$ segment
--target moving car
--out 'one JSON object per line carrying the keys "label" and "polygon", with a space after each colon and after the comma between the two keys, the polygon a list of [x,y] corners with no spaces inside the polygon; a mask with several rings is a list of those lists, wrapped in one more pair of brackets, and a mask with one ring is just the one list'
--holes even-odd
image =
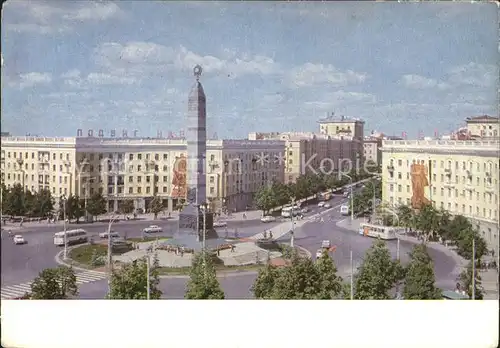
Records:
{"label": "moving car", "polygon": [[318,207],[324,207],[325,203],[326,202],[322,201],[318,203]]}
{"label": "moving car", "polygon": [[[99,233],[99,238],[103,239],[107,239],[108,238],[108,231],[103,232]],[[109,234],[111,237],[112,238],[119,238],[119,234],[117,232],[111,231]]]}
{"label": "moving car", "polygon": [[150,226],[143,229],[143,232],[146,233],[158,233],[162,232],[162,228],[156,225],[150,225]]}
{"label": "moving car", "polygon": [[323,255],[324,250],[322,249],[318,249],[316,253],[316,258],[318,259],[322,257]]}
{"label": "moving car", "polygon": [[309,208],[305,207],[306,208],[302,208],[300,211],[300,213],[305,214],[303,213],[308,213],[309,212]]}
{"label": "moving car", "polygon": [[26,243],[25,238],[24,240],[23,236],[19,235],[15,235],[13,238],[14,243],[15,245],[24,244]]}
{"label": "moving car", "polygon": [[328,240],[323,240],[322,243],[322,248],[326,248],[327,249],[331,247],[331,242]]}
{"label": "moving car", "polygon": [[269,216],[263,216],[265,217],[261,218],[261,222],[265,223],[277,221],[275,220],[277,219],[273,216],[267,215]]}
{"label": "moving car", "polygon": [[340,208],[340,213],[345,216],[349,215],[350,211],[349,206],[347,205],[342,205]]}
{"label": "moving car", "polygon": [[344,191],[343,193],[343,197],[346,198],[348,198],[349,194],[349,191]]}
{"label": "moving car", "polygon": [[324,206],[324,208],[328,208],[327,209],[331,208],[331,205],[329,203],[325,203]]}
{"label": "moving car", "polygon": [[220,220],[218,221],[214,221],[213,223],[213,227],[225,227],[227,226],[227,222],[226,221],[222,221]]}

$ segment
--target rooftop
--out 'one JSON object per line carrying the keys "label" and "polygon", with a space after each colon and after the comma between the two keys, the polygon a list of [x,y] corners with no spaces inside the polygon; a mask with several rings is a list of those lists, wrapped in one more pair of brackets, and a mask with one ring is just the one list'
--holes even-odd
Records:
{"label": "rooftop", "polygon": [[470,117],[466,119],[466,123],[471,123],[490,122],[499,122],[500,120],[500,118],[498,117],[491,116],[487,115],[480,115],[482,116]]}

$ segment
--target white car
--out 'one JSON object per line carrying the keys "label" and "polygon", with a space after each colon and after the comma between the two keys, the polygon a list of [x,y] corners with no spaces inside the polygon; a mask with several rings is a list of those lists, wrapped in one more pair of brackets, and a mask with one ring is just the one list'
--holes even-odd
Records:
{"label": "white car", "polygon": [[144,229],[143,230],[144,233],[158,233],[162,232],[162,228],[156,225],[152,225]]}
{"label": "white car", "polygon": [[213,223],[213,227],[225,227],[227,226],[227,222],[225,221],[216,221],[214,222]]}
{"label": "white car", "polygon": [[[103,239],[107,239],[108,238],[108,232],[106,231],[104,232],[99,233],[99,238]],[[119,234],[117,232],[111,231],[109,234],[111,237],[112,238],[119,238]]]}
{"label": "white car", "polygon": [[328,209],[332,207],[331,206],[329,203],[325,203],[324,206],[324,208]]}
{"label": "white car", "polygon": [[273,216],[269,216],[269,215],[267,216],[263,216],[265,217],[261,218],[261,222],[265,223],[272,222],[276,221],[276,218]]}
{"label": "white car", "polygon": [[316,253],[316,258],[318,259],[322,257],[323,255],[324,250],[322,249],[318,249]]}
{"label": "white car", "polygon": [[26,243],[25,238],[24,240],[23,236],[19,235],[15,235],[13,238],[14,243],[15,245],[24,244]]}
{"label": "white car", "polygon": [[331,242],[328,240],[323,240],[322,243],[322,248],[330,248],[331,246]]}
{"label": "white car", "polygon": [[318,203],[318,207],[324,207],[325,203],[326,202],[322,201]]}
{"label": "white car", "polygon": [[303,208],[299,211],[304,214],[304,213],[308,213],[309,211],[310,210],[306,207],[304,208]]}

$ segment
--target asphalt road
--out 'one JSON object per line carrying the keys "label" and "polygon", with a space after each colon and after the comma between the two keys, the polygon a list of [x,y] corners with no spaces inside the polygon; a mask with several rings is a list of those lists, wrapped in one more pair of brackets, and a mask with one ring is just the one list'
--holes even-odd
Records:
{"label": "asphalt road", "polygon": [[[63,230],[62,225],[49,225],[43,224],[39,226],[30,226],[18,231],[14,231],[13,234],[20,234],[24,236],[28,243],[24,245],[14,245],[12,240],[7,233],[2,233],[1,244],[1,286],[15,285],[32,280],[44,269],[58,266],[54,259],[56,254],[62,249],[53,244],[53,234]],[[113,225],[112,229],[123,237],[139,237],[144,228],[152,224],[161,226],[164,232],[154,235],[163,236],[172,236],[177,230],[177,220],[159,220],[153,221],[137,220],[135,221],[121,221]],[[227,228],[230,235],[234,235],[234,230],[237,229],[240,236],[244,237],[256,234],[264,225],[258,220],[233,221],[229,220]],[[83,225],[71,224],[67,229],[83,228],[92,236],[96,238],[99,233],[107,230],[109,224],[103,223],[96,223]],[[216,228],[221,236],[225,234],[225,228]],[[277,223],[265,224],[265,228],[271,228]]]}

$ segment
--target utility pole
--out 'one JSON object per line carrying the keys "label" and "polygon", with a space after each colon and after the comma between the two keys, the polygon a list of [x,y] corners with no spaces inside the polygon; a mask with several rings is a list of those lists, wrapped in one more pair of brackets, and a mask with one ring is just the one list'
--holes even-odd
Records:
{"label": "utility pole", "polygon": [[353,193],[353,182],[352,177],[349,176],[350,182],[350,201],[351,219],[351,224],[353,223],[354,219],[353,201],[354,198]]}
{"label": "utility pole", "polygon": [[473,236],[472,243],[472,300],[475,300],[475,260],[475,239]]}
{"label": "utility pole", "polygon": [[351,249],[350,252],[350,266],[351,270],[350,285],[350,300],[353,300],[354,298],[354,283],[353,279],[354,277],[353,260],[353,253]]}
{"label": "utility pole", "polygon": [[67,201],[65,197],[63,195],[63,213],[64,239],[64,260],[68,259],[67,258],[67,233],[66,214],[66,207]]}
{"label": "utility pole", "polygon": [[111,293],[111,288],[112,268],[112,246],[111,229],[112,225],[115,220],[115,217],[113,217],[108,224],[107,235],[108,239],[107,244],[107,253],[108,273],[108,294]]}
{"label": "utility pole", "polygon": [[[398,234],[397,239],[397,245],[396,256],[398,261],[400,261],[400,239]],[[396,285],[396,295],[397,299],[400,299],[400,287],[399,280]]]}
{"label": "utility pole", "polygon": [[203,253],[205,253],[206,245],[206,212],[207,206],[205,203],[203,206],[203,212],[202,210],[203,216],[203,230],[202,243]]}
{"label": "utility pole", "polygon": [[148,254],[146,258],[147,272],[147,300],[150,300],[150,255]]}

